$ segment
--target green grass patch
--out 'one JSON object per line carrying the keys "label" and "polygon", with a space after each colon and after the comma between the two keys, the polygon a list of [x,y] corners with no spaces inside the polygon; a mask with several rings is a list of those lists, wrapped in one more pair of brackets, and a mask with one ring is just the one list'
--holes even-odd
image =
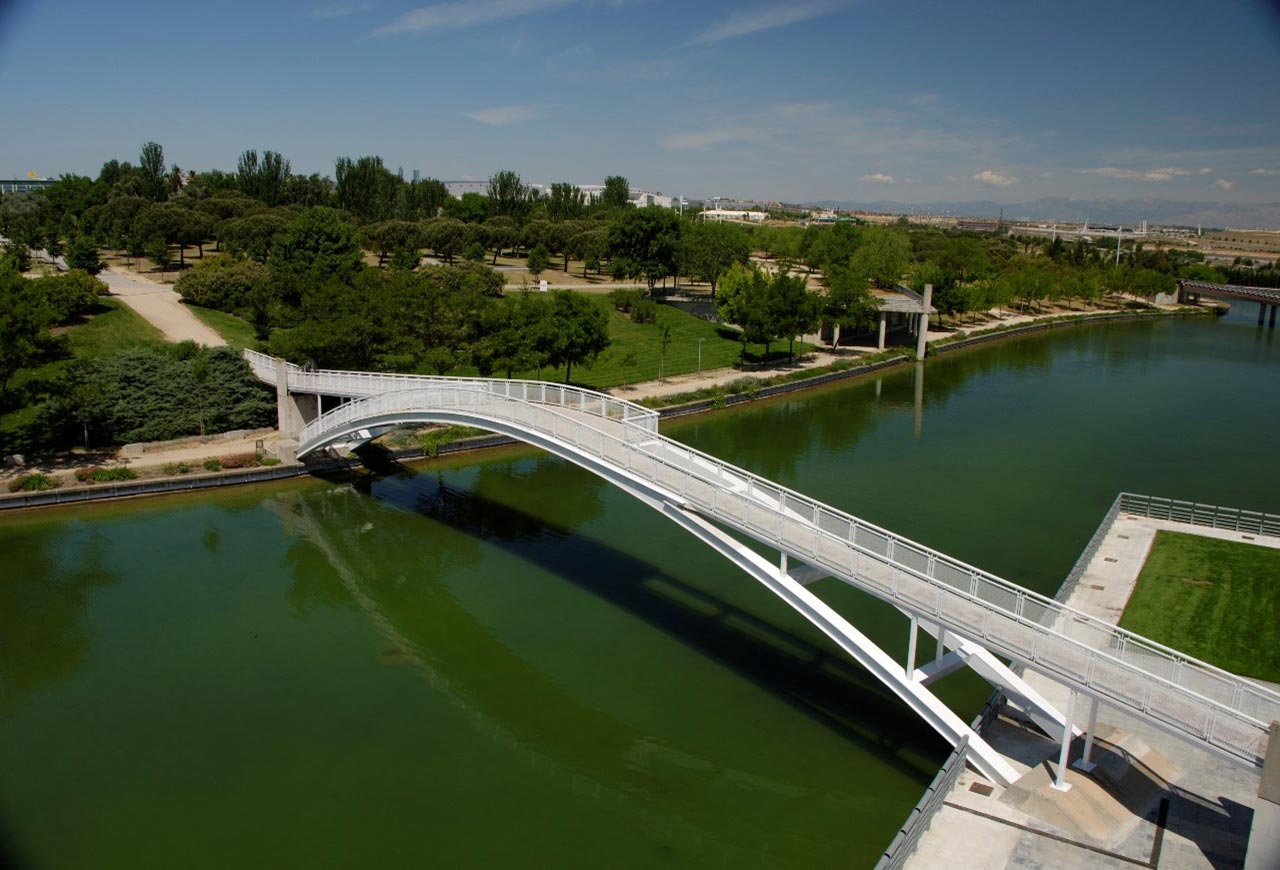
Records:
{"label": "green grass patch", "polygon": [[246,320],[233,314],[217,310],[191,305],[186,305],[196,317],[216,332],[235,350],[257,349],[259,344],[256,338],[253,325]]}
{"label": "green grass patch", "polygon": [[1280,550],[1244,543],[1160,530],[1157,535],[1120,622],[1120,626],[1232,672],[1280,683]]}
{"label": "green grass patch", "polygon": [[[743,348],[735,330],[707,321],[668,305],[657,305],[655,323],[637,324],[616,310],[607,295],[584,294],[608,313],[611,345],[591,367],[575,366],[572,377],[575,383],[598,389],[655,380],[659,378],[660,339],[662,326],[670,327],[670,340],[662,360],[662,376],[667,377],[698,371],[699,339],[702,339],[701,368],[705,371],[737,365]],[[765,348],[760,344],[747,344],[748,362],[762,361]],[[771,347],[770,360],[786,359],[787,342],[776,342]],[[796,354],[808,352],[812,347],[797,340],[795,347]],[[543,379],[556,380],[554,373],[543,371]],[[533,377],[536,373],[529,372],[516,376]]]}

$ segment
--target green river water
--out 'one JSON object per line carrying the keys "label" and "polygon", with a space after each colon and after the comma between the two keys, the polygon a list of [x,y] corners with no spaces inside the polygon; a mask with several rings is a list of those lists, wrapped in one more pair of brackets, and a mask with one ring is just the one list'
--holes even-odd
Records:
{"label": "green river water", "polygon": [[[427,464],[394,476],[288,483],[0,517],[0,839],[10,859],[43,867],[389,866],[827,867],[871,865],[949,752],[942,740],[775,597],[647,508],[572,465],[515,447]],[[875,377],[663,426],[669,435],[1050,595],[1119,490],[1276,511],[1280,472],[1271,449],[1280,427],[1280,343],[1246,311],[1218,320],[1138,322],[1067,329],[934,359]],[[813,588],[897,656],[905,647],[905,619],[886,606],[829,578]],[[970,716],[989,692],[978,679],[958,674],[938,686],[946,701]]]}

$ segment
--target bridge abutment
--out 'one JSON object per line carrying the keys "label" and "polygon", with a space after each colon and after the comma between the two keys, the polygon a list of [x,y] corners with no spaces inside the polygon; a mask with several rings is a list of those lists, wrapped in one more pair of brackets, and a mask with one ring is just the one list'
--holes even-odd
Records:
{"label": "bridge abutment", "polygon": [[286,361],[276,359],[276,380],[278,427],[281,434],[295,439],[307,424],[319,415],[319,395],[289,393],[287,365]]}

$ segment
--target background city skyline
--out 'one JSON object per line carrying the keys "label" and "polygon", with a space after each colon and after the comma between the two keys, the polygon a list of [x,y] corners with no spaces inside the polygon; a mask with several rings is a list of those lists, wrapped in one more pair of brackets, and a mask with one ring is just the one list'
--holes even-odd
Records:
{"label": "background city skyline", "polygon": [[0,79],[12,119],[0,144],[0,175],[95,173],[107,158],[136,160],[140,143],[155,139],[182,169],[232,168],[243,148],[280,150],[298,172],[332,174],[335,157],[380,154],[389,168],[445,179],[481,179],[499,168],[513,168],[530,181],[600,182],[606,174],[625,174],[635,186],[694,196],[729,195],[781,200],[1023,203],[1045,197],[1176,200],[1247,205],[1280,201],[1280,21],[1268,3],[1237,0],[1205,9],[1157,3],[1078,3],[1067,9],[988,2],[805,0],[793,2],[675,4],[661,0],[489,0],[422,5],[384,0],[252,5],[237,1],[193,9],[149,2],[114,4],[17,1],[0,10]]}

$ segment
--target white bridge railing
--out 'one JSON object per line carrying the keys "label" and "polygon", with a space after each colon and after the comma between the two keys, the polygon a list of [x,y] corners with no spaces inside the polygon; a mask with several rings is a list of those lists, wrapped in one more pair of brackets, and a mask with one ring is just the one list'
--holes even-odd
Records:
{"label": "white bridge railing", "polygon": [[[1089,615],[657,434],[654,412],[594,392],[528,382],[371,375],[421,385],[348,402],[315,419],[301,433],[300,455],[339,439],[370,420],[422,419],[434,411],[470,415],[481,426],[485,419],[548,437],[580,454],[603,461],[670,494],[672,500],[843,579],[898,606],[1118,708],[1136,712],[1172,731],[1251,765],[1261,765],[1271,720],[1280,719],[1280,694]],[[341,372],[314,373],[316,385],[326,376],[354,386]]]}

